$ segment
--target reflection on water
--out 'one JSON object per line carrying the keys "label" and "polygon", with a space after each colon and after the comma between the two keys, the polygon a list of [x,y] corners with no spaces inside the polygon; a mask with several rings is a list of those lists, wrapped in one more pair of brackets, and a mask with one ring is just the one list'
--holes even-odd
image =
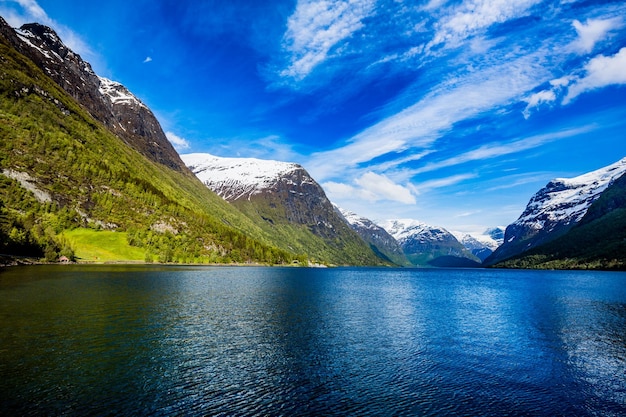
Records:
{"label": "reflection on water", "polygon": [[4,415],[468,415],[626,415],[626,274],[616,273],[453,270],[249,268],[133,266],[42,266],[0,270],[0,413]]}

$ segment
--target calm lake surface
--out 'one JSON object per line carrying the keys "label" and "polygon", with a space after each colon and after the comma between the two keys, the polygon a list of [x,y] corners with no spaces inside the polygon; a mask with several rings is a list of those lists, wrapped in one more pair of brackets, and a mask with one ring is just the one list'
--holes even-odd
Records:
{"label": "calm lake surface", "polygon": [[344,268],[332,269],[128,266],[34,266],[0,270],[0,414],[5,415],[150,415],[154,416],[191,415],[291,416],[295,415],[520,416],[626,416],[626,274],[594,272]]}

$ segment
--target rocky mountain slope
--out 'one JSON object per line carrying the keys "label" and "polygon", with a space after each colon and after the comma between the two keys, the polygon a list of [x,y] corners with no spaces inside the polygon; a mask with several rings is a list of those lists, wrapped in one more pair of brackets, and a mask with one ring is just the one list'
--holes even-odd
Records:
{"label": "rocky mountain slope", "polygon": [[381,257],[396,265],[402,266],[406,266],[410,265],[399,243],[387,231],[370,220],[355,213],[341,208],[335,205],[335,208],[350,226],[365,242],[369,244],[373,251]]}
{"label": "rocky mountain slope", "polygon": [[[248,262],[291,263],[297,256],[273,245],[272,237],[202,184],[183,164],[176,166],[175,160],[149,157],[127,143],[130,137],[146,142],[153,140],[135,133],[121,138],[88,111],[90,96],[94,105],[106,105],[105,96],[112,106],[139,105],[117,84],[109,83],[102,87],[94,77],[84,79],[86,89],[76,88],[73,96],[46,74],[56,71],[58,80],[63,74],[82,73],[88,66],[61,44],[50,29],[27,25],[18,35],[0,19],[0,161],[0,249],[4,254],[29,255],[54,260],[61,254],[80,250],[66,236],[67,232],[78,230],[84,235],[95,238],[105,235],[115,241],[120,260],[126,260],[129,252],[145,254],[145,260],[193,262]],[[43,64],[51,66],[45,74],[38,66]],[[77,87],[77,80],[70,82],[67,74],[68,85]]]}
{"label": "rocky mountain slope", "polygon": [[35,23],[23,25],[20,29],[14,30],[0,16],[0,33],[11,46],[28,58],[70,95],[94,117],[127,144],[152,160],[179,171],[188,173],[187,169],[166,137],[158,121],[150,109],[120,84],[97,76],[89,64],[66,46],[51,28]]}
{"label": "rocky mountain slope", "polygon": [[561,178],[552,180],[532,197],[522,215],[512,224],[506,228],[504,243],[484,262],[488,265],[492,265],[520,254],[565,235],[568,231],[582,220],[592,205],[614,181],[626,173],[626,157],[616,163],[589,173],[573,178]]}
{"label": "rocky mountain slope", "polygon": [[475,267],[480,265],[479,260],[466,249],[453,235],[444,228],[434,227],[412,219],[385,220],[381,225],[387,232],[397,240],[410,263],[417,266],[467,267]]}
{"label": "rocky mountain slope", "polygon": [[580,269],[609,269],[626,270],[626,173],[612,182],[597,200],[593,202],[581,220],[562,236],[498,264],[498,266],[519,268]]}
{"label": "rocky mountain slope", "polygon": [[290,163],[249,158],[223,158],[201,153],[181,155],[182,159],[206,186],[236,207],[269,234],[281,236],[277,241],[283,249],[308,255],[316,261],[337,264],[380,264],[384,262],[368,246],[344,221],[336,212],[320,186],[300,165]]}

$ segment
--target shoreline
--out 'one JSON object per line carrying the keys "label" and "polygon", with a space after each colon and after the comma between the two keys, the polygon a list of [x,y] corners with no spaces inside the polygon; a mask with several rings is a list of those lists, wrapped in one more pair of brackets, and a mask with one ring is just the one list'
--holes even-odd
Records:
{"label": "shoreline", "polygon": [[331,267],[327,265],[317,264],[302,265],[300,264],[274,264],[252,263],[169,263],[149,262],[132,260],[104,261],[101,262],[88,260],[71,262],[47,262],[38,258],[9,255],[0,254],[0,269],[12,267],[42,265],[80,265],[95,266],[116,265],[159,266],[196,266],[243,267],[293,267],[316,268],[324,268]]}

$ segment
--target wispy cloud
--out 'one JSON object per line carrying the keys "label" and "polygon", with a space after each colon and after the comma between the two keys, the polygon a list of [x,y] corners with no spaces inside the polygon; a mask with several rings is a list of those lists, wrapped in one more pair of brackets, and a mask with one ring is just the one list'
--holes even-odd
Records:
{"label": "wispy cloud", "polygon": [[185,139],[173,133],[173,132],[169,131],[165,132],[167,139],[170,141],[177,151],[185,150],[190,148],[190,146],[189,142]]}
{"label": "wispy cloud", "polygon": [[626,47],[619,50],[619,52],[612,56],[599,55],[589,61],[584,68],[585,74],[582,78],[576,79],[569,88],[568,92],[562,103],[567,104],[581,94],[593,90],[612,85],[626,84]]}
{"label": "wispy cloud", "polygon": [[597,42],[604,40],[608,33],[623,26],[622,18],[616,17],[617,18],[603,19],[588,19],[584,24],[577,20],[574,20],[573,25],[578,35],[578,39],[572,43],[572,48],[578,52],[587,53],[592,52]]}
{"label": "wispy cloud", "polygon": [[467,173],[465,174],[460,174],[421,182],[417,185],[415,187],[419,193],[423,193],[428,190],[447,187],[453,185],[457,184],[464,181],[478,177],[478,175],[473,173]]}
{"label": "wispy cloud", "polygon": [[466,0],[457,7],[452,10],[450,14],[441,19],[438,25],[438,29],[432,41],[432,45],[437,45],[442,43],[446,43],[452,46],[456,46],[463,40],[478,33],[482,30],[489,27],[495,23],[501,23],[524,14],[532,6],[540,2],[540,0],[519,0],[515,1],[505,0]]}
{"label": "wispy cloud", "polygon": [[472,150],[444,160],[428,164],[420,168],[413,171],[415,175],[426,172],[433,171],[443,168],[460,165],[472,161],[480,161],[517,153],[542,146],[546,144],[554,141],[576,136],[589,132],[597,128],[596,124],[552,132],[507,142],[490,144],[484,145]]}
{"label": "wispy cloud", "polygon": [[551,90],[543,90],[533,94],[527,98],[523,100],[528,103],[523,113],[524,116],[527,120],[530,116],[531,110],[543,104],[554,102],[557,98],[555,92]]}
{"label": "wispy cloud", "polygon": [[551,173],[544,171],[540,172],[531,172],[520,174],[506,175],[498,178],[502,184],[497,185],[486,188],[484,192],[490,192],[504,190],[513,188],[517,188],[523,185],[537,183],[545,184],[546,178],[550,178]]}
{"label": "wispy cloud", "polygon": [[145,58],[143,62],[144,63],[148,63],[153,61],[152,57],[149,56]]}
{"label": "wispy cloud", "polygon": [[299,81],[307,77],[316,66],[328,59],[331,49],[363,27],[362,20],[374,11],[375,0],[348,0],[342,1],[320,0],[299,0],[295,11],[287,21],[287,30],[284,36],[283,47],[287,54],[287,66],[278,74],[282,77],[293,79]]}
{"label": "wispy cloud", "polygon": [[456,123],[521,99],[525,93],[550,77],[549,73],[537,63],[541,61],[541,56],[529,55],[503,64],[455,78],[441,84],[418,102],[366,129],[349,140],[347,144],[334,150],[313,154],[309,164],[311,171],[320,178],[326,179],[347,168],[370,161],[380,156],[409,149],[419,152],[423,151],[435,142]]}

